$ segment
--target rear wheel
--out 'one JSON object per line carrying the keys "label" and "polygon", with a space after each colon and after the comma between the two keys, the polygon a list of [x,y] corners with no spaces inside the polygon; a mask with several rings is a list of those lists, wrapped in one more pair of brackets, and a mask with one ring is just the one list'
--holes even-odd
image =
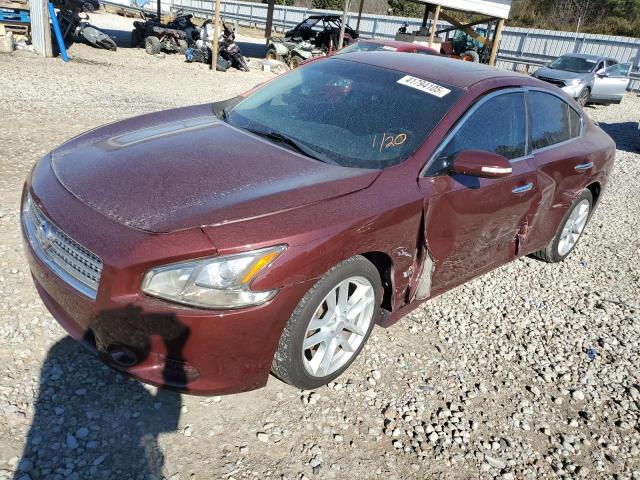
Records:
{"label": "rear wheel", "polygon": [[479,56],[477,52],[472,50],[470,50],[461,54],[461,59],[464,61],[468,61],[472,62],[479,63]]}
{"label": "rear wheel", "polygon": [[593,196],[589,190],[584,190],[575,200],[565,215],[554,238],[545,249],[537,252],[532,255],[536,258],[551,263],[561,262],[569,255],[574,248],[582,234],[590,216],[593,204]]}
{"label": "rear wheel", "polygon": [[145,41],[145,49],[148,54],[153,55],[159,54],[161,51],[161,42],[157,37],[153,36],[148,36]]}
{"label": "rear wheel", "polygon": [[324,275],[304,296],[289,319],[280,339],[277,351],[272,364],[272,371],[277,377],[290,384],[302,389],[313,389],[330,382],[344,372],[362,350],[373,328],[374,323],[379,313],[382,286],[378,272],[374,265],[362,256],[355,256],[337,265]]}

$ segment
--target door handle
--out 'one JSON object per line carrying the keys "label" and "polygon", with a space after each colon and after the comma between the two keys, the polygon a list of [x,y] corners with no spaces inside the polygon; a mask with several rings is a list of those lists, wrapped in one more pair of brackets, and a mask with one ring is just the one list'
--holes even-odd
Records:
{"label": "door handle", "polygon": [[579,171],[584,171],[592,168],[593,166],[593,162],[586,162],[588,163],[579,164],[574,167],[574,170]]}
{"label": "door handle", "polygon": [[530,182],[526,184],[512,189],[512,193],[517,194],[526,193],[524,192],[530,191],[533,187],[533,183]]}

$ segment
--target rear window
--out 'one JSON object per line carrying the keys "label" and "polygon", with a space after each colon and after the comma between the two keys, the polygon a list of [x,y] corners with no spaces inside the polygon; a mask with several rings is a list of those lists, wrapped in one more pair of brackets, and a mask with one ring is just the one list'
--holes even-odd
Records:
{"label": "rear window", "polygon": [[234,107],[226,116],[228,123],[240,128],[267,133],[278,133],[296,141],[310,151],[318,153],[315,157],[328,162],[351,167],[379,169],[400,163],[415,151],[461,95],[459,88],[413,77],[406,73],[342,59],[336,56],[307,64],[273,81]]}

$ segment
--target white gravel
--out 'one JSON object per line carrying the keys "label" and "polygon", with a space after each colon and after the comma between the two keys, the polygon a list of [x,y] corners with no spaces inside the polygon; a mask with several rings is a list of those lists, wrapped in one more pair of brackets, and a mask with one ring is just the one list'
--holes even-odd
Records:
{"label": "white gravel", "polygon": [[362,356],[338,382],[314,391],[297,391],[272,378],[264,389],[239,395],[207,398],[177,395],[141,385],[108,369],[67,338],[39,301],[21,250],[18,204],[23,180],[37,158],[64,140],[94,126],[144,112],[226,98],[273,77],[260,71],[212,73],[203,65],[185,65],[178,56],[149,57],[142,50],[120,49],[116,54],[77,45],[70,50],[75,61],[43,60],[22,52],[0,57],[2,155],[0,165],[0,346],[0,479],[156,478],[189,479],[224,478],[537,478],[562,477],[640,479],[640,233],[640,160],[632,121],[638,121],[640,98],[630,93],[620,106],[586,108],[618,141],[617,165],[601,203],[576,251],[560,266],[524,258],[431,301],[392,328],[375,330]]}

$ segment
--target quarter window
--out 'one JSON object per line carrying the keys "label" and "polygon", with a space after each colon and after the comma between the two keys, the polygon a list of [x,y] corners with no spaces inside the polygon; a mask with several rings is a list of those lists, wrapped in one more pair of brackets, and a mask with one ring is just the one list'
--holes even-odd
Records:
{"label": "quarter window", "polygon": [[531,145],[534,150],[543,148],[566,141],[580,135],[580,131],[581,123],[579,114],[564,101],[554,95],[548,93],[535,91],[529,91],[528,97],[529,127],[530,131]]}
{"label": "quarter window", "polygon": [[509,159],[517,158],[526,155],[526,127],[524,94],[520,92],[502,94],[488,100],[477,108],[464,122],[437,157],[435,162],[428,170],[427,175],[433,175],[447,169],[451,164],[456,154],[464,150],[471,149],[481,150],[499,154]]}

